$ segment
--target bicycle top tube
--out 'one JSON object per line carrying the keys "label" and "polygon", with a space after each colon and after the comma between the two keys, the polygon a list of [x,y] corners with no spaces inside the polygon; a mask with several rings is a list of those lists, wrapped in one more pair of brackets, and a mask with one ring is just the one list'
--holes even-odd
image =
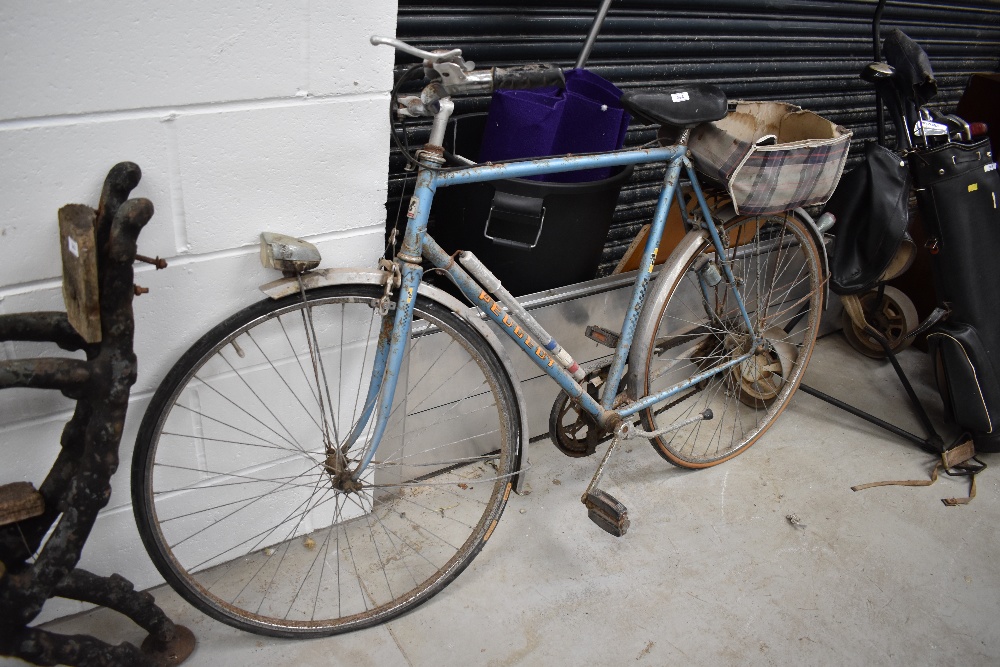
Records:
{"label": "bicycle top tube", "polygon": [[434,172],[431,181],[435,187],[467,183],[473,183],[583,170],[601,167],[612,167],[657,162],[667,163],[682,158],[686,151],[686,146],[682,145],[661,147],[626,149],[608,152],[578,155],[550,156],[510,162],[478,164],[463,168]]}

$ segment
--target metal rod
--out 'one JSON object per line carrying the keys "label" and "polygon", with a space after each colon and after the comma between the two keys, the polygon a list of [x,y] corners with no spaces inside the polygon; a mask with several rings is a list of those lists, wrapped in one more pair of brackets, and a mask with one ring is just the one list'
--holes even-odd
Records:
{"label": "metal rod", "polygon": [[587,496],[597,490],[601,479],[602,478],[606,467],[613,453],[618,446],[622,438],[616,433],[612,441],[597,468],[581,499],[586,505]]}
{"label": "metal rod", "polygon": [[737,358],[691,377],[666,390],[648,395],[636,401],[629,403],[626,407],[618,409],[617,413],[622,417],[629,417],[664,400],[672,397],[696,385],[702,381],[723,373],[745,362],[753,356],[756,352],[753,349]]}
{"label": "metal rod", "polygon": [[878,63],[881,59],[880,28],[880,24],[881,16],[885,8],[886,0],[879,0],[878,4],[876,8],[872,24],[873,50],[874,61]]}
{"label": "metal rod", "polygon": [[677,145],[665,147],[624,149],[607,153],[603,153],[535,158],[506,162],[490,163],[436,172],[428,172],[428,179],[432,179],[435,188],[461,184],[481,182],[582,170],[592,168],[622,166],[657,162],[668,163],[682,156],[686,150],[686,146]]}
{"label": "metal rod", "polygon": [[[681,157],[687,172],[690,183],[698,201],[707,230],[711,236],[713,245],[716,250],[717,260],[721,260],[720,264],[728,284],[736,286],[736,280],[732,270],[732,262],[726,255],[718,227],[715,223],[698,180],[693,166],[687,157]],[[742,295],[738,289],[734,289],[732,293],[748,331],[754,331],[754,326],[748,313]],[[760,340],[755,336],[755,344]]]}
{"label": "metal rod", "polygon": [[934,450],[928,441],[870,414],[825,393],[815,389],[801,382],[798,389],[825,402],[826,402],[893,433],[916,444],[926,451],[935,454],[941,453]]}
{"label": "metal rod", "polygon": [[603,0],[589,32],[583,47],[575,65],[576,70],[585,67],[585,66],[597,37],[600,31],[612,0]]}
{"label": "metal rod", "polygon": [[[881,62],[880,29],[880,21],[886,0],[879,0],[874,16],[872,26],[873,48],[873,58],[874,62]],[[885,131],[884,125],[885,121],[884,111],[882,105],[882,96],[877,86],[875,92],[875,100],[877,120],[877,140],[879,145],[884,147],[886,142]]]}
{"label": "metal rod", "polygon": [[926,411],[907,378],[888,342],[879,332],[875,331],[870,326],[865,329],[869,334],[873,332],[877,334],[873,337],[883,348],[908,396],[915,414],[920,420],[927,434],[926,443],[936,449],[932,453],[939,454],[944,451],[943,440],[934,428]]}
{"label": "metal rod", "polygon": [[674,196],[680,173],[681,165],[680,161],[673,161],[666,171],[663,188],[660,193],[657,205],[640,262],[640,268],[631,295],[626,317],[623,323],[618,344],[606,378],[606,384],[602,398],[602,406],[609,411],[612,407],[621,381],[624,375],[624,370],[633,339],[643,308],[648,287],[653,274],[654,259],[665,229],[669,208]]}

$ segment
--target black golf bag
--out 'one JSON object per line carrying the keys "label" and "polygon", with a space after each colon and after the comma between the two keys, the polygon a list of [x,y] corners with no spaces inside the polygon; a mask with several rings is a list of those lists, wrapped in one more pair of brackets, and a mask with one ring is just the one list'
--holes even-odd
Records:
{"label": "black golf bag", "polygon": [[[886,35],[883,51],[889,70],[870,66],[862,76],[874,84],[888,110],[896,136],[896,154],[881,146],[868,146],[865,163],[846,176],[826,209],[846,219],[839,229],[831,271],[831,287],[846,298],[889,278],[893,256],[906,234],[906,199],[911,181],[915,189],[931,259],[937,299],[950,313],[928,333],[928,342],[945,410],[957,425],[971,434],[977,452],[1000,452],[1000,271],[997,266],[1000,249],[1000,177],[988,139],[973,140],[971,134],[950,134],[932,137],[919,109],[936,94],[936,83],[926,53],[902,31],[892,30]],[[936,114],[936,121],[964,123],[959,118]]]}
{"label": "black golf bag", "polygon": [[[988,138],[973,142],[970,136],[929,147],[926,136],[923,142],[914,139],[908,162],[929,247],[937,299],[950,314],[929,333],[928,342],[946,412],[962,428],[971,433],[977,452],[1000,452],[1000,273],[995,266],[1000,250],[1000,176]],[[920,106],[932,96],[926,82],[933,77],[925,52],[901,32],[893,30],[886,39],[884,50],[887,61],[899,74],[894,80],[906,129],[898,128],[908,135]]]}
{"label": "black golf bag", "polygon": [[927,150],[920,149],[910,157],[910,165],[930,250],[937,298],[950,310],[950,315],[928,335],[928,342],[945,408],[957,424],[972,434],[976,450],[982,452],[1000,452],[1000,272],[996,263],[1000,250],[1000,177],[988,139],[971,144],[949,143]]}

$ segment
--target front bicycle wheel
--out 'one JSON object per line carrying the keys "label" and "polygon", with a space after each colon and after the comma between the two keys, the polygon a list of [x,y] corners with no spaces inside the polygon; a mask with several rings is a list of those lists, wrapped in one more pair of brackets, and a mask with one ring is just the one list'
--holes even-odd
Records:
{"label": "front bicycle wheel", "polygon": [[[697,384],[642,412],[644,428],[655,431],[688,421],[686,425],[651,439],[652,446],[667,460],[682,467],[701,468],[719,464],[741,453],[760,437],[783,410],[800,381],[816,340],[822,305],[822,272],[820,256],[812,235],[802,221],[792,213],[778,215],[737,217],[724,226],[726,253],[752,325],[749,329],[739,310],[732,285],[723,277],[714,246],[706,239],[670,287],[644,361],[644,396],[672,388],[699,374],[711,374]],[[713,418],[701,421],[693,419],[708,409]],[[747,359],[726,369],[728,364],[751,352]]]}
{"label": "front bicycle wheel", "polygon": [[[493,350],[471,325],[447,309],[419,295],[388,426],[369,467],[351,479],[374,425],[363,418],[379,336],[392,330],[379,312],[380,286],[354,285],[330,287],[276,301],[262,301],[225,320],[202,338],[179,360],[156,392],[141,424],[132,469],[133,506],[144,545],[167,582],[198,609],[223,622],[259,634],[289,637],[327,635],[379,624],[421,603],[442,589],[469,564],[491,535],[511,491],[519,444],[519,410],[511,381]],[[353,430],[361,435],[353,446],[347,435]]]}

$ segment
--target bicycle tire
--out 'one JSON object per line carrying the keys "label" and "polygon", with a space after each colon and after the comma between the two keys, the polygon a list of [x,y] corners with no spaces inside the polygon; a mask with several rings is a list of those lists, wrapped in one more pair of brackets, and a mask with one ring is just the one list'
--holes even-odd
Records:
{"label": "bicycle tire", "polygon": [[[324,636],[379,624],[411,609],[438,593],[469,564],[490,537],[511,492],[519,444],[519,409],[509,375],[485,339],[466,320],[421,295],[416,298],[413,324],[386,434],[356,490],[336,480],[326,442],[342,443],[365,403],[376,341],[384,325],[378,306],[383,288],[367,285],[327,287],[276,301],[264,299],[215,326],[182,356],[156,391],[140,425],[132,467],[133,506],[142,541],[161,574],[180,595],[209,616],[243,630],[278,637]],[[346,452],[351,465],[357,465],[357,446]]]}
{"label": "bicycle tire", "polygon": [[[723,226],[732,269],[755,330],[765,341],[748,360],[718,373],[677,395],[640,413],[644,427],[652,431],[690,420],[711,409],[712,419],[694,421],[650,440],[655,450],[670,463],[687,468],[702,468],[720,464],[745,451],[768,429],[787,404],[798,385],[813,350],[821,315],[823,276],[818,248],[806,225],[793,214],[736,217]],[[732,295],[732,286],[724,279],[703,291],[702,280],[714,281],[720,277],[707,275],[704,266],[715,265],[716,251],[707,237],[668,290],[668,296],[659,311],[639,382],[646,395],[672,387],[702,372],[711,371],[751,350],[752,340]]]}

